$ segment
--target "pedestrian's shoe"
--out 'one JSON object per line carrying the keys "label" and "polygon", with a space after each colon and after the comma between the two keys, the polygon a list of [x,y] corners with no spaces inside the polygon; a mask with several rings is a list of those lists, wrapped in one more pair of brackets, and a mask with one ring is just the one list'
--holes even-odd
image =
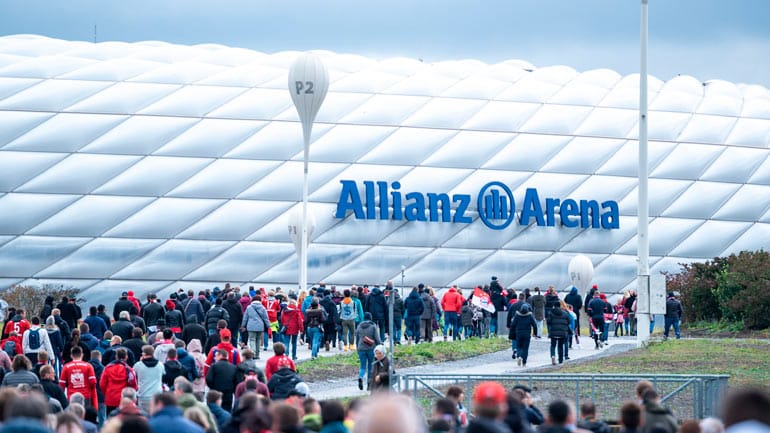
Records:
{"label": "pedestrian's shoe", "polygon": [[329,342],[326,342],[325,345],[325,351],[328,352],[329,352],[330,348],[330,346]]}
{"label": "pedestrian's shoe", "polygon": [[358,388],[359,390],[363,390],[363,379],[359,377],[358,380]]}
{"label": "pedestrian's shoe", "polygon": [[447,340],[447,338],[446,334],[443,338],[443,339],[446,343]]}
{"label": "pedestrian's shoe", "polygon": [[517,364],[518,366],[522,366],[522,358],[518,357],[520,358],[517,358]]}
{"label": "pedestrian's shoe", "polygon": [[552,365],[556,365],[556,358],[552,356],[551,359]]}

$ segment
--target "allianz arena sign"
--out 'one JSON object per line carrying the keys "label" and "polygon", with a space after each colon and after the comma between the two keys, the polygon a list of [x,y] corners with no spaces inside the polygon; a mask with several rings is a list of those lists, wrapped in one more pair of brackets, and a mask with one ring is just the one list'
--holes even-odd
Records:
{"label": "allianz arena sign", "polygon": [[[502,182],[493,181],[484,185],[476,195],[475,202],[479,218],[489,229],[503,230],[515,221],[521,225],[528,225],[534,222],[537,226],[556,227],[558,218],[560,226],[570,228],[597,229],[619,229],[619,208],[616,201],[578,200],[567,198],[546,198],[542,203],[537,188],[526,188],[519,214],[515,212],[515,200],[510,188]],[[339,180],[342,186],[335,213],[335,218],[344,219],[351,211],[356,219],[371,220],[398,220],[443,223],[471,224],[473,219],[470,209],[474,197],[469,194],[427,193],[401,191],[401,182],[363,181],[363,198],[360,193],[358,182],[353,180]]]}

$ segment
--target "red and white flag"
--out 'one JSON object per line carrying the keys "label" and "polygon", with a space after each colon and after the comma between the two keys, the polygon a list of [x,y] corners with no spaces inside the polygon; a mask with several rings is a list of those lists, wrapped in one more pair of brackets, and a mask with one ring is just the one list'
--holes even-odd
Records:
{"label": "red and white flag", "polygon": [[472,300],[472,304],[491,313],[495,313],[495,308],[491,301],[490,296],[479,287],[476,287],[474,290]]}

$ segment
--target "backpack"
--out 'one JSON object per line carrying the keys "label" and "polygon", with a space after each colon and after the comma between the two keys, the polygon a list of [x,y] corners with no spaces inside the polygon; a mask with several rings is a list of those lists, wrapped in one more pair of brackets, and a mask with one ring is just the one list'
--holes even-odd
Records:
{"label": "backpack", "polygon": [[32,350],[36,350],[40,348],[41,344],[41,340],[39,332],[40,330],[39,328],[34,330],[29,330],[28,339],[28,344],[30,349]]}
{"label": "backpack", "polygon": [[339,314],[340,320],[354,320],[357,316],[356,312],[355,303],[351,301],[350,303],[346,304],[343,302],[340,303],[340,312]]}
{"label": "backpack", "polygon": [[3,348],[3,351],[6,352],[11,359],[17,354],[17,346],[16,342],[12,340],[7,340]]}

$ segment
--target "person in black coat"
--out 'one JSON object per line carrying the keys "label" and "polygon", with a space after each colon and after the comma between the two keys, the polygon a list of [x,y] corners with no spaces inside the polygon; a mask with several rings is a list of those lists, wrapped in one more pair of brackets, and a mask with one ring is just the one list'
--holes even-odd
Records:
{"label": "person in black coat", "polygon": [[70,329],[75,329],[77,325],[77,322],[82,316],[80,309],[76,306],[74,302],[74,298],[71,299],[66,296],[62,298],[62,303],[59,304],[59,309],[61,313],[61,317],[68,325]]}
{"label": "person in black coat", "polygon": [[532,313],[531,308],[528,303],[524,303],[515,315],[511,325],[510,333],[515,335],[517,347],[517,363],[526,367],[531,337],[537,330],[537,324]]}
{"label": "person in black coat", "polygon": [[570,291],[570,293],[565,296],[564,300],[566,304],[571,305],[576,316],[575,327],[575,332],[576,338],[580,336],[580,310],[583,305],[583,301],[578,292],[577,287],[573,286]]}
{"label": "person in black coat", "polygon": [[319,303],[326,312],[326,320],[323,324],[324,340],[326,351],[329,351],[330,343],[336,347],[336,327],[339,322],[339,314],[337,310],[336,305],[332,299],[330,291],[324,291],[324,295]]}
{"label": "person in black coat", "polygon": [[62,405],[62,409],[66,409],[68,405],[67,397],[64,392],[55,379],[55,373],[52,366],[48,365],[44,365],[40,370],[40,383],[42,386],[44,391],[48,397],[57,400]]}
{"label": "person in black coat", "polygon": [[202,342],[205,342],[208,336],[206,329],[198,323],[197,316],[193,315],[187,316],[187,322],[183,330],[181,339],[187,344],[193,339],[197,339]]}
{"label": "person in black coat", "polygon": [[283,365],[271,377],[267,384],[272,400],[287,399],[298,383],[302,381],[301,377],[287,365]]}
{"label": "person in black coat", "polygon": [[135,327],[132,332],[132,338],[124,341],[123,344],[124,346],[134,353],[135,359],[141,359],[142,355],[142,347],[147,344],[142,338],[143,334],[141,329]]}
{"label": "person in black coat", "polygon": [[237,383],[238,373],[235,365],[228,361],[228,353],[224,351],[217,351],[216,357],[217,361],[210,367],[206,376],[206,384],[212,389],[222,393],[222,408],[227,411],[230,411],[232,407],[233,397]]}
{"label": "person in black coat", "polygon": [[381,289],[377,286],[375,286],[370,293],[363,306],[364,311],[372,314],[372,320],[378,327],[380,331],[380,339],[384,341],[386,319],[388,316],[388,310],[387,301]]}
{"label": "person in black coat", "polygon": [[158,320],[164,319],[165,313],[162,305],[157,302],[157,296],[151,293],[148,298],[148,303],[142,306],[141,311],[141,315],[145,322],[145,324],[151,332],[156,332]]}
{"label": "person in black coat", "polygon": [[394,334],[394,344],[399,345],[401,344],[401,333],[403,326],[403,316],[405,309],[404,301],[397,290],[394,290],[390,293],[393,293],[395,297],[393,303],[393,309],[394,311],[393,316],[394,326],[393,324]]}
{"label": "person in black coat", "polygon": [[113,323],[110,329],[114,336],[120,336],[122,341],[126,341],[132,337],[133,333],[134,325],[131,323],[129,313],[126,311],[122,311],[119,315],[119,319]]}
{"label": "person in black coat", "polygon": [[44,321],[50,316],[52,311],[54,307],[53,302],[54,304],[54,297],[49,295],[50,296],[47,296],[44,302],[44,305],[41,311],[39,318],[43,321]]}
{"label": "person in black coat", "polygon": [[113,318],[115,321],[119,320],[120,312],[125,311],[129,312],[129,317],[132,315],[136,315],[139,313],[136,307],[133,302],[128,299],[128,292],[122,292],[121,296],[114,306],[113,311]]}
{"label": "person in black coat", "polygon": [[424,309],[424,304],[418,292],[418,287],[414,287],[404,302],[404,308],[406,315],[407,338],[410,343],[413,339],[417,343],[419,343],[420,337],[420,318]]}
{"label": "person in black coat", "polygon": [[231,331],[232,339],[232,344],[236,345],[243,316],[243,310],[234,292],[230,292],[221,306],[228,312],[229,316],[228,324],[227,328]]}
{"label": "person in black coat", "polygon": [[595,348],[598,349],[602,347],[604,339],[600,337],[600,333],[602,333],[604,329],[604,318],[605,302],[600,298],[600,294],[598,290],[593,291],[593,298],[588,304],[586,311],[590,318],[596,331],[592,331],[592,335],[595,342]]}
{"label": "person in black coat", "polygon": [[569,332],[569,327],[570,319],[567,312],[558,306],[552,308],[548,317],[548,333],[550,340],[550,351],[552,364],[556,364],[555,352],[558,347],[558,360],[559,364],[563,363],[565,357],[569,359],[567,351],[567,339]]}
{"label": "person in black coat", "polygon": [[206,314],[205,322],[205,326],[208,333],[210,335],[215,333],[217,328],[217,324],[219,320],[224,320],[229,323],[230,316],[229,312],[222,307],[223,299],[220,297],[215,300],[215,305],[210,308]]}

